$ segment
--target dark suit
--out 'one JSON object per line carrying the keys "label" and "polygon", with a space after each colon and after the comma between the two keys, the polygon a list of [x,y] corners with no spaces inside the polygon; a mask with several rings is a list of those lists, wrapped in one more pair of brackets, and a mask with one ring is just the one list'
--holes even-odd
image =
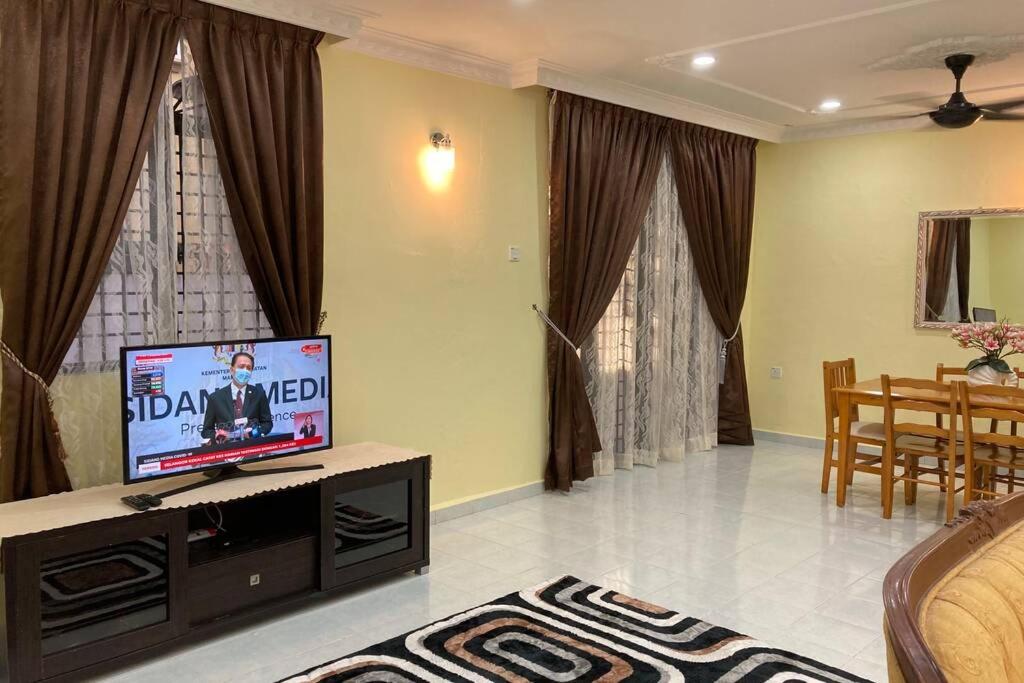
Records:
{"label": "dark suit", "polygon": [[303,425],[300,430],[300,434],[305,438],[310,438],[316,435],[316,424],[311,424],[309,425]]}
{"label": "dark suit", "polygon": [[[201,436],[206,439],[214,439],[216,432],[216,425],[224,423],[234,423],[235,419],[234,402],[237,389],[233,383],[214,391],[209,397]],[[273,427],[273,419],[266,394],[262,387],[250,384],[244,388],[242,417],[248,418],[249,426],[258,425],[260,434],[265,435],[269,434]]]}

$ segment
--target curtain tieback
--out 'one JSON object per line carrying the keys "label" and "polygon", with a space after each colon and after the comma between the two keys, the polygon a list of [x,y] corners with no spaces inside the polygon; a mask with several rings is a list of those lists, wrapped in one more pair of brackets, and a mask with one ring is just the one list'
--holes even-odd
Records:
{"label": "curtain tieback", "polygon": [[729,344],[736,338],[740,330],[741,324],[738,323],[734,332],[729,338],[723,340],[720,348],[719,359],[719,383],[720,385],[725,383],[725,378],[728,355]]}
{"label": "curtain tieback", "polygon": [[548,315],[544,312],[534,303],[531,307],[542,319],[564,342],[570,346],[577,355],[579,354],[579,349],[555,323],[550,319]]}
{"label": "curtain tieback", "polygon": [[5,342],[0,338],[0,351],[19,367],[23,373],[35,380],[44,390],[49,397],[49,387],[45,380],[39,375],[28,368]]}
{"label": "curtain tieback", "polygon": [[49,387],[46,381],[38,374],[29,369],[3,340],[0,340],[0,353],[7,357],[26,375],[38,383],[42,388],[49,403],[52,409],[53,402]]}
{"label": "curtain tieback", "polygon": [[[54,401],[48,384],[43,377],[28,368],[4,341],[0,338],[0,353],[7,357],[26,375],[39,384],[43,391],[52,415],[54,411]],[[67,455],[62,445],[60,432],[55,419],[51,417],[54,424],[54,435],[58,444],[58,456],[62,461],[66,461]]]}

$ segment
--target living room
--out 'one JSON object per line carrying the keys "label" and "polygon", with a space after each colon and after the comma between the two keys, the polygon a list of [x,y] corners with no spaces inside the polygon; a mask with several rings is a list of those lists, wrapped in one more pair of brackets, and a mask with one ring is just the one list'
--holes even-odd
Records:
{"label": "living room", "polygon": [[[945,523],[978,498],[1001,511],[986,538],[1019,530],[1016,383],[1012,354],[1024,350],[1013,295],[1014,229],[1024,222],[1024,91],[1024,12],[1008,0],[879,2],[854,10],[839,3],[599,5],[511,1],[491,4],[333,1],[13,0],[4,7],[0,95],[0,323],[3,327],[0,486],[8,676],[13,680],[341,680],[386,672],[413,680],[592,680],[628,665],[634,680],[800,677],[810,680],[956,679],[955,656],[931,639],[921,592],[905,632],[895,633],[898,599],[900,560],[954,541]],[[140,536],[165,539],[164,551],[135,548],[167,605],[154,622],[125,633],[67,613],[76,590],[116,596],[125,577],[69,572],[87,553]],[[1024,635],[1004,638],[1004,660],[977,634],[972,664],[1005,671],[1024,648]],[[931,426],[932,451],[914,450],[898,430],[909,423]],[[242,388],[222,401],[227,417],[204,421],[219,386]],[[245,583],[222,593],[198,587],[213,579]],[[360,524],[385,526],[385,538],[368,541]],[[273,426],[247,413],[265,400]],[[302,467],[252,478],[238,472]],[[285,403],[294,376],[298,405]]]}

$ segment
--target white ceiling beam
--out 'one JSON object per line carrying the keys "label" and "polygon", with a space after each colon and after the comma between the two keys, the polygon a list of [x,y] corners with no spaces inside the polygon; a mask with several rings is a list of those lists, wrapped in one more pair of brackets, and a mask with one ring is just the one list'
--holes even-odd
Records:
{"label": "white ceiling beam", "polygon": [[788,127],[782,135],[781,142],[786,143],[797,142],[880,133],[920,130],[943,130],[934,124],[925,116],[917,118],[869,119],[853,120],[845,122]]}
{"label": "white ceiling beam", "polygon": [[507,64],[466,52],[363,26],[360,33],[344,43],[344,48],[367,55],[416,67],[504,87],[511,87],[511,68]]}
{"label": "white ceiling beam", "polygon": [[357,34],[362,27],[362,21],[367,13],[319,0],[306,0],[302,2],[294,2],[290,0],[205,0],[212,4],[275,20],[281,21],[326,33],[336,38],[348,39]]}
{"label": "white ceiling beam", "polygon": [[567,68],[540,60],[534,60],[529,63],[516,66],[513,81],[516,87],[539,85],[641,110],[671,118],[772,142],[780,142],[784,131],[783,126],[736,114],[713,107],[618,80],[575,73]]}

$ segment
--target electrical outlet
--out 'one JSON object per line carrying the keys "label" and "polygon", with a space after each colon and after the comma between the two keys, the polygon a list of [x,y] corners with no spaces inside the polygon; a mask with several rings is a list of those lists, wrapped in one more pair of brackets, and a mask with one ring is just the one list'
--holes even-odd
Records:
{"label": "electrical outlet", "polygon": [[250,587],[254,587],[260,584],[261,579],[260,574],[252,574],[249,579]]}
{"label": "electrical outlet", "polygon": [[508,258],[509,262],[519,262],[521,259],[521,251],[519,246],[515,245],[509,245],[508,250]]}
{"label": "electrical outlet", "polygon": [[781,379],[783,376],[783,367],[770,367],[770,377],[774,379]]}

